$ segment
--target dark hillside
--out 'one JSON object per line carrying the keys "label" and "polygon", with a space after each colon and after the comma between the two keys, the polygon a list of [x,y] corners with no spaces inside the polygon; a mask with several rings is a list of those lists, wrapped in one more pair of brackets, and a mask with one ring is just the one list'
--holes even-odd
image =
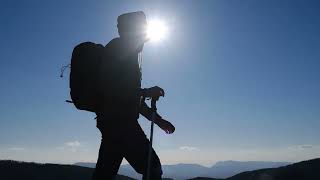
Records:
{"label": "dark hillside", "polygon": [[[320,180],[320,158],[316,158],[318,159],[307,160],[309,161],[304,161],[290,165],[282,167],[276,168],[263,169],[251,171],[244,172],[236,175],[229,178],[224,179],[227,180]],[[215,180],[217,179],[211,178],[205,178],[197,177],[199,178],[194,178],[191,180]]]}
{"label": "dark hillside", "polygon": [[[70,165],[48,164],[43,164],[24,162],[20,162],[8,160],[0,161],[0,179],[3,180],[90,180],[93,170],[92,168],[87,168],[78,166]],[[124,176],[118,175],[117,180],[132,180],[134,179]]]}
{"label": "dark hillside", "polygon": [[246,179],[258,180],[262,179],[271,180],[320,180],[320,158],[317,159],[309,160],[278,168],[263,169],[254,171],[252,171],[241,173],[232,177],[228,178],[228,180],[248,180]]}

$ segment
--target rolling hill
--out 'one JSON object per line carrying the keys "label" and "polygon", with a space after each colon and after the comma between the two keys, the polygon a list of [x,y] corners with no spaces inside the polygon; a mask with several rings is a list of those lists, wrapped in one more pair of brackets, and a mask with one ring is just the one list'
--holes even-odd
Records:
{"label": "rolling hill", "polygon": [[[7,160],[2,160],[0,163],[0,180],[19,180],[23,179],[30,180],[90,180],[93,170],[92,168],[89,168],[71,165],[47,164],[32,163],[26,162],[22,162]],[[127,176],[118,175],[116,180],[133,180],[133,178],[125,177]]]}
{"label": "rolling hill", "polygon": [[[241,173],[231,177],[224,179],[227,180],[319,180],[320,178],[320,172],[319,174],[320,166],[320,158],[316,158],[318,159],[314,159],[297,163],[282,167],[276,168],[270,168],[251,171]],[[199,178],[194,178],[191,180],[215,180],[217,179],[209,178],[205,178],[197,177]]]}

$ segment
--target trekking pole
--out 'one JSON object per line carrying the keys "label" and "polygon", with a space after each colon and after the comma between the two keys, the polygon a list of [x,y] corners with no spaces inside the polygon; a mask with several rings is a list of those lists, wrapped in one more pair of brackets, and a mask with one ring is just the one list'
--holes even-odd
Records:
{"label": "trekking pole", "polygon": [[147,173],[147,180],[150,180],[151,169],[152,161],[152,148],[153,138],[153,134],[154,124],[157,112],[156,103],[159,98],[160,97],[154,97],[156,98],[152,98],[151,103],[152,115],[151,122],[150,139],[148,155]]}

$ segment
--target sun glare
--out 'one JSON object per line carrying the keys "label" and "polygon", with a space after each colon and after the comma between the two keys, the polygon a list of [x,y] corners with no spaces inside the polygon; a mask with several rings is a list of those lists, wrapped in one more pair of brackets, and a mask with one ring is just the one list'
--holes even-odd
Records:
{"label": "sun glare", "polygon": [[163,22],[159,20],[150,20],[149,22],[148,20],[147,31],[147,37],[152,41],[158,41],[162,39],[167,35],[167,31],[168,31],[167,27],[164,22]]}

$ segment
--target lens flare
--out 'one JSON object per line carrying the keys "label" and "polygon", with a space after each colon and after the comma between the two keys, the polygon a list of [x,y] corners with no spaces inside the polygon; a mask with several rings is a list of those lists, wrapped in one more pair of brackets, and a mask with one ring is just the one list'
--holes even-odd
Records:
{"label": "lens flare", "polygon": [[147,37],[152,41],[157,41],[161,40],[167,35],[168,29],[164,22],[163,22],[159,20],[150,20],[149,22],[148,20],[147,31]]}

